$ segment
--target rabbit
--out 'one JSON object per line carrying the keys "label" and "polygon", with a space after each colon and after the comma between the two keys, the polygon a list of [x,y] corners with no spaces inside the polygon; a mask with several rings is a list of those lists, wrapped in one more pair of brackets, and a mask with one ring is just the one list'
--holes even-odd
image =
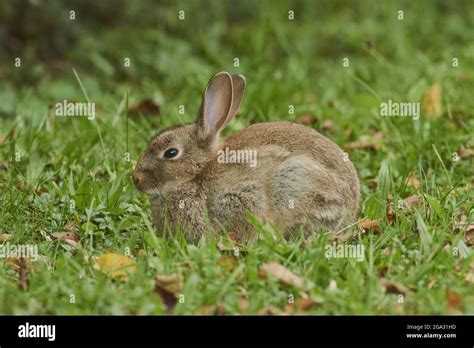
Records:
{"label": "rabbit", "polygon": [[[152,137],[145,152],[139,158],[132,174],[133,181],[137,189],[151,196],[151,207],[154,223],[158,231],[164,232],[165,225],[170,227],[170,234],[177,230],[183,231],[188,242],[197,243],[204,234],[226,231],[239,241],[255,237],[256,232],[246,216],[249,211],[265,223],[270,223],[287,237],[302,230],[307,234],[322,231],[336,232],[354,222],[359,209],[360,185],[354,166],[337,145],[313,129],[303,125],[285,121],[252,124],[222,140],[219,134],[235,116],[243,98],[246,82],[244,75],[232,75],[224,71],[213,76],[206,87],[195,123],[176,126],[163,130]],[[242,154],[254,153],[256,161],[252,163],[241,163],[250,157]],[[236,159],[236,153],[241,154],[240,164]],[[226,152],[235,156],[225,157]]]}

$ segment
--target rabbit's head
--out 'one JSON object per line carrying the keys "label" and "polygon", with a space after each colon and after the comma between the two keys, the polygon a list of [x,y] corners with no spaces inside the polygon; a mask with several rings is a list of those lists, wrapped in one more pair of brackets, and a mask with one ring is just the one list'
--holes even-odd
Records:
{"label": "rabbit's head", "polygon": [[216,151],[219,146],[219,133],[230,121],[235,115],[243,97],[245,86],[245,78],[241,75],[231,75],[226,72],[218,72],[209,82],[205,90],[196,123],[177,126],[166,129],[155,135],[150,141],[146,150],[139,159],[132,175],[134,183],[138,190],[151,195],[157,195],[165,193],[183,183],[191,180],[201,173],[204,166],[216,156]]}

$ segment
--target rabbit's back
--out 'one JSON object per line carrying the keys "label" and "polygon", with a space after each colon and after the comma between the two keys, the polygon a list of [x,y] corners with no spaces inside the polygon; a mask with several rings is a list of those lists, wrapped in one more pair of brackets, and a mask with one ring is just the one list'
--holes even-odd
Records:
{"label": "rabbit's back", "polygon": [[222,153],[236,151],[256,151],[256,163],[226,163],[218,160],[212,161],[203,173],[208,201],[207,207],[211,216],[230,227],[241,230],[247,224],[245,220],[245,211],[250,211],[265,220],[269,220],[286,232],[310,224],[318,228],[327,228],[334,230],[352,221],[357,211],[359,198],[359,184],[355,170],[351,162],[346,159],[341,149],[334,143],[311,128],[289,122],[273,122],[253,125],[236,133],[224,140],[220,147]]}

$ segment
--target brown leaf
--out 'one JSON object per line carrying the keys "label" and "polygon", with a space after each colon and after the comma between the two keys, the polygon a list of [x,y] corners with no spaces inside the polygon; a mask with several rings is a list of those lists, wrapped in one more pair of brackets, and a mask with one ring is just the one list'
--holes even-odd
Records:
{"label": "brown leaf", "polygon": [[227,251],[232,250],[232,248],[226,247],[223,242],[219,241],[217,244],[218,249],[221,251]]}
{"label": "brown leaf", "polygon": [[372,140],[359,140],[361,141],[356,141],[347,143],[344,147],[346,150],[359,149],[369,149],[375,151],[376,151],[380,149],[380,145],[379,143]]}
{"label": "brown leaf", "polygon": [[353,232],[349,230],[343,234],[334,234],[333,237],[333,241],[335,242],[344,243],[353,238],[356,238],[368,232],[368,229],[365,229],[361,228],[357,231],[355,231]]}
{"label": "brown leaf", "polygon": [[75,230],[76,226],[78,225],[77,221],[73,220],[69,221],[65,226],[65,228],[67,231],[71,231]]}
{"label": "brown leaf", "polygon": [[303,313],[315,307],[319,304],[310,298],[302,298],[298,297],[300,298],[295,299],[294,303],[291,303],[285,306],[285,312],[286,314],[290,314]]}
{"label": "brown leaf", "polygon": [[16,183],[16,185],[15,185],[18,190],[23,191],[27,188],[27,185],[23,182],[19,181],[21,182]]}
{"label": "brown leaf", "polygon": [[464,240],[466,244],[470,246],[474,245],[474,222],[468,222],[467,220],[467,216],[463,214],[460,218],[459,222],[456,222],[453,226],[452,231],[453,233],[457,233],[463,231],[465,231]]}
{"label": "brown leaf", "polygon": [[401,294],[405,295],[406,294],[410,291],[409,289],[399,282],[383,278],[380,280],[382,291],[383,291],[387,293]]}
{"label": "brown leaf", "polygon": [[357,222],[357,226],[360,227],[358,228],[365,232],[373,232],[377,234],[378,234],[381,232],[379,222],[378,224],[378,220],[374,220],[362,219]]}
{"label": "brown leaf", "polygon": [[258,315],[278,315],[282,313],[282,311],[278,308],[274,306],[269,306],[262,308],[258,313]]}
{"label": "brown leaf", "polygon": [[395,218],[395,216],[393,206],[393,196],[392,194],[388,194],[386,202],[386,218],[389,224],[391,224],[394,222]]}
{"label": "brown leaf", "polygon": [[454,309],[459,308],[462,304],[462,297],[457,293],[450,289],[446,289],[446,294],[448,306],[450,309]]}
{"label": "brown leaf", "polygon": [[246,298],[243,297],[238,300],[238,304],[239,308],[242,313],[247,313],[250,306],[249,300]]}
{"label": "brown leaf", "polygon": [[367,179],[366,182],[368,185],[376,187],[377,185],[377,179],[375,178],[369,178],[371,179]]}
{"label": "brown leaf", "polygon": [[227,237],[228,235],[228,237],[232,242],[237,243],[239,242],[239,237],[238,239],[237,234],[238,233],[230,231],[232,232],[228,232]]}
{"label": "brown leaf", "polygon": [[409,177],[405,180],[405,184],[408,186],[411,186],[417,189],[420,187],[420,181],[416,178],[414,174],[413,173],[409,175]]}
{"label": "brown leaf", "polygon": [[372,135],[373,139],[380,140],[383,138],[383,132],[379,131],[375,131]]}
{"label": "brown leaf", "polygon": [[404,205],[409,209],[410,209],[415,206],[417,206],[421,204],[422,200],[420,196],[415,194],[404,199]]}
{"label": "brown leaf", "polygon": [[286,285],[292,286],[299,289],[305,289],[303,281],[300,277],[296,275],[282,265],[276,262],[269,262],[271,263],[266,263],[261,266],[261,269],[265,274],[270,275],[278,279],[282,283]]}
{"label": "brown leaf", "polygon": [[313,115],[309,114],[305,114],[298,117],[297,116],[296,123],[302,124],[308,126],[314,125],[317,121],[317,118]]}
{"label": "brown leaf", "polygon": [[462,158],[468,158],[474,156],[474,149],[460,149],[458,152],[459,157]]}
{"label": "brown leaf", "polygon": [[160,107],[151,99],[150,98],[146,98],[146,99],[141,100],[130,107],[129,108],[129,114],[132,116],[141,116],[158,115],[160,112]]}
{"label": "brown leaf", "polygon": [[170,292],[170,293],[177,294],[180,292],[181,276],[178,274],[172,274],[170,275],[160,275],[156,276],[155,281],[155,283]]}
{"label": "brown leaf", "polygon": [[52,236],[60,241],[63,241],[67,243],[73,247],[76,248],[78,243],[80,239],[79,235],[73,232],[55,232],[57,233],[52,233]]}
{"label": "brown leaf", "polygon": [[[210,316],[215,314],[215,306],[213,305],[205,305],[205,306],[198,309],[195,312],[196,315],[205,316]],[[167,313],[170,314],[172,313]]]}
{"label": "brown leaf", "polygon": [[333,122],[330,120],[325,120],[322,124],[322,129],[326,131],[331,131],[333,128]]}
{"label": "brown leaf", "polygon": [[433,117],[437,117],[442,114],[441,93],[442,95],[441,85],[438,83],[436,83],[427,90],[424,95],[423,102],[423,107],[428,116]]}
{"label": "brown leaf", "polygon": [[164,305],[165,305],[167,314],[172,314],[177,302],[176,293],[177,295],[180,291],[181,278],[179,274],[173,274],[169,275],[160,275],[156,276],[155,281],[155,290],[160,296]]}
{"label": "brown leaf", "polygon": [[309,298],[297,298],[295,302],[296,306],[302,311],[306,311],[315,307],[319,304],[313,300]]}
{"label": "brown leaf", "polygon": [[8,257],[4,259],[4,264],[10,266],[14,271],[18,273],[20,270],[20,262],[18,258]]}
{"label": "brown leaf", "polygon": [[432,279],[428,284],[427,287],[428,289],[432,289],[434,285],[435,285],[437,281],[436,279]]}
{"label": "brown leaf", "polygon": [[12,235],[8,234],[0,234],[0,242],[4,242],[12,238]]}
{"label": "brown leaf", "polygon": [[235,257],[239,256],[243,256],[246,254],[246,250],[243,249],[241,244],[229,238],[229,243],[225,244],[221,241],[217,242],[217,246],[218,248],[222,253],[230,255]]}
{"label": "brown leaf", "polygon": [[31,268],[30,261],[26,258],[21,257],[19,260],[19,286],[22,291],[26,291],[27,290],[29,285],[29,281],[28,276]]}
{"label": "brown leaf", "polygon": [[44,186],[40,186],[36,188],[35,193],[39,196],[40,196],[44,193],[45,193],[49,192],[48,188],[47,188]]}

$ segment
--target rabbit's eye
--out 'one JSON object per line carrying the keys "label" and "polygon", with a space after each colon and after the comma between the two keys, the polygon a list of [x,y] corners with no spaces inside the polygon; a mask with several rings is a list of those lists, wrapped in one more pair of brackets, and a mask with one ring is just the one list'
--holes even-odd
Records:
{"label": "rabbit's eye", "polygon": [[169,159],[173,158],[177,156],[179,152],[178,149],[174,148],[169,148],[171,149],[167,149],[164,153],[164,157],[168,159]]}

